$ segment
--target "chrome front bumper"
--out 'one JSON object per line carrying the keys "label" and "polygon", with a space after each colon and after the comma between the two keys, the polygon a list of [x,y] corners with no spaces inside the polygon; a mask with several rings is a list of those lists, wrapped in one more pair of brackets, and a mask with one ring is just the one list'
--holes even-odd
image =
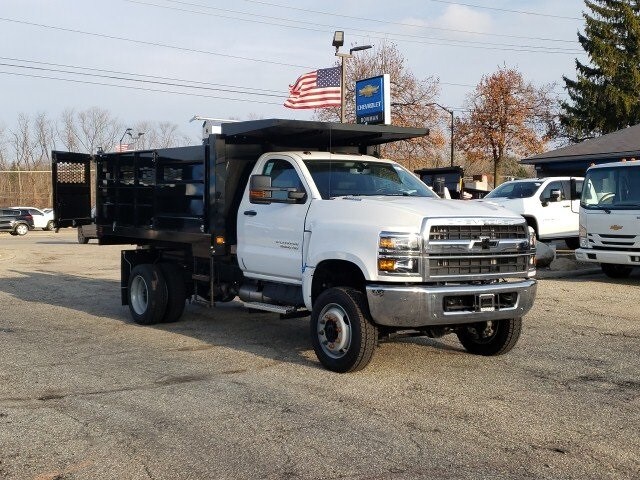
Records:
{"label": "chrome front bumper", "polygon": [[[386,326],[412,328],[439,325],[451,325],[483,321],[521,317],[529,311],[533,304],[538,284],[534,279],[514,282],[505,282],[483,285],[401,286],[374,284],[366,286],[367,297],[371,315],[375,323]],[[511,298],[508,306],[501,305],[500,298]]]}

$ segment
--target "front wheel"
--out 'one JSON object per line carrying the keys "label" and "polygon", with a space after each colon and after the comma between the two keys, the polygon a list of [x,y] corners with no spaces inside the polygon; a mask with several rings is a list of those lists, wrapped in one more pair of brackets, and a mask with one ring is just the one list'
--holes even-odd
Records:
{"label": "front wheel", "polygon": [[503,354],[508,352],[514,347],[518,340],[521,332],[522,318],[515,318],[513,319],[497,320],[474,323],[461,326],[457,332],[458,339],[468,352],[476,355],[491,356]]}
{"label": "front wheel", "polygon": [[629,266],[616,264],[602,263],[601,268],[603,272],[607,277],[617,279],[627,278],[631,274],[633,267]]}
{"label": "front wheel", "polygon": [[28,226],[25,224],[20,224],[15,227],[15,233],[20,236],[23,236],[27,234],[29,230]]}
{"label": "front wheel", "polygon": [[85,236],[83,232],[82,227],[78,227],[77,230],[77,235],[78,243],[81,244],[88,244],[89,240],[89,238]]}
{"label": "front wheel", "polygon": [[44,229],[44,230],[49,231],[53,231],[55,227],[55,223],[53,220],[49,220],[51,221],[48,221],[46,226]]}
{"label": "front wheel", "polygon": [[131,314],[135,322],[142,325],[149,325],[158,323],[162,321],[165,315],[167,306],[167,285],[161,270],[157,265],[149,264],[141,264],[134,267],[129,278],[128,287],[128,301]]}
{"label": "front wheel", "polygon": [[310,333],[314,350],[320,362],[329,370],[340,373],[357,371],[365,367],[370,361],[373,355],[378,335],[377,328],[371,321],[368,307],[363,292],[350,288],[339,287],[329,289],[320,294],[313,307],[310,325]]}

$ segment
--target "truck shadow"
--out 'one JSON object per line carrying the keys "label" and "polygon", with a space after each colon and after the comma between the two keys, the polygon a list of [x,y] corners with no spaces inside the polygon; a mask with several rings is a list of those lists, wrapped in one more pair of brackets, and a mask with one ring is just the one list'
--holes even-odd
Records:
{"label": "truck shadow", "polygon": [[[196,345],[177,348],[182,351],[195,351],[218,347],[225,347],[246,352],[274,361],[322,368],[317,361],[309,339],[309,317],[282,319],[276,314],[245,309],[238,300],[227,303],[218,303],[214,309],[199,304],[187,303],[184,314],[179,322],[141,327],[170,332],[197,340]],[[127,307],[121,305],[119,281],[92,277],[85,277],[54,272],[14,270],[7,271],[11,276],[0,279],[0,291],[29,304],[35,302],[82,312],[97,317],[95,322],[118,322],[134,326]],[[434,340],[423,337],[411,338],[393,338],[383,343],[409,342],[441,350],[460,350]],[[61,313],[51,309],[41,317],[43,322],[50,322],[51,328],[55,328],[57,318]]]}

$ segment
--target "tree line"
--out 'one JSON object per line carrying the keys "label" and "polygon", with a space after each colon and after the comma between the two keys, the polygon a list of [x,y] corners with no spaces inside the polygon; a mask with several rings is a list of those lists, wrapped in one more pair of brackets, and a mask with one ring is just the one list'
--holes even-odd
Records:
{"label": "tree line", "polygon": [[[99,149],[106,151],[114,151],[119,143],[126,129],[130,127],[105,108],[93,107],[88,109],[79,111],[67,109],[57,118],[52,118],[45,113],[40,113],[32,117],[26,114],[20,114],[13,129],[0,125],[0,206],[23,205],[46,207],[51,206],[51,151],[60,150],[94,154]],[[165,122],[140,121],[131,126],[132,135],[124,138],[123,143],[132,143],[135,149],[162,148],[193,144],[197,140],[181,133],[177,124]]]}

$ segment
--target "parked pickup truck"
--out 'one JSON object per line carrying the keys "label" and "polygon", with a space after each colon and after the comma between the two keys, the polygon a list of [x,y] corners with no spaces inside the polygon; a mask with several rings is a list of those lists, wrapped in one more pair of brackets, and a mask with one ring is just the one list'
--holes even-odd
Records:
{"label": "parked pickup truck", "polygon": [[547,240],[564,239],[568,247],[573,249],[578,248],[579,244],[578,240],[579,202],[583,181],[583,177],[550,177],[541,179],[530,179],[509,181],[500,185],[484,197],[480,202],[488,202],[505,207],[524,216],[528,223],[535,231],[538,239]]}
{"label": "parked pickup truck", "polygon": [[440,199],[414,175],[395,162],[375,157],[378,145],[427,135],[428,129],[281,120],[260,120],[222,124],[221,133],[209,135],[200,146],[118,153],[102,153],[92,157],[77,153],[53,152],[54,201],[57,227],[91,224],[89,164],[96,161],[96,227],[100,245],[135,244],[137,249],[121,251],[121,299],[139,324],[178,321],[188,298],[214,304],[239,297],[248,308],[279,313],[284,317],[310,317],[310,339],[318,359],[328,369],[338,372],[356,371],[369,363],[379,339],[397,332],[434,337],[454,332],[470,353],[492,356],[507,352],[517,343],[523,316],[530,310],[535,296],[535,237],[521,216],[500,207]]}

